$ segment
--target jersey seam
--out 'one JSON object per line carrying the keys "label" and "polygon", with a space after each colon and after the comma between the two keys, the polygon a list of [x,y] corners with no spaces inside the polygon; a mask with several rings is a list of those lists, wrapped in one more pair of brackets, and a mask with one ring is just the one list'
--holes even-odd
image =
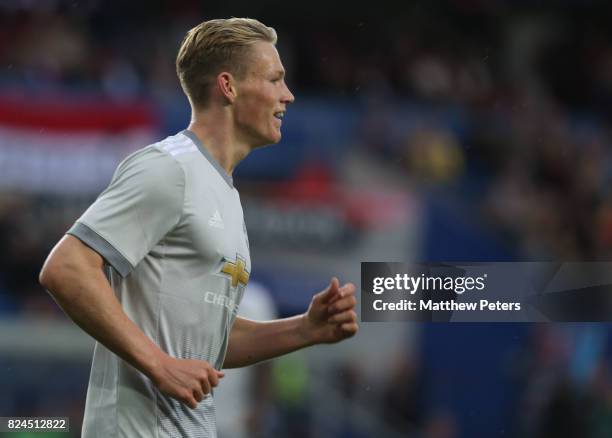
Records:
{"label": "jersey seam", "polygon": [[[155,338],[154,340],[157,346],[161,349],[159,338],[160,324],[162,304],[162,293],[164,282],[165,272],[167,261],[167,250],[166,239],[163,238],[160,265],[160,276],[157,293],[157,306],[156,319]],[[156,389],[155,394],[155,421],[156,425],[155,430],[155,437],[159,438],[161,426],[161,419],[159,411],[159,389]],[[177,223],[173,228],[175,228],[180,222],[181,214]]]}
{"label": "jersey seam", "polygon": [[[159,413],[159,388],[156,388],[155,392],[155,407],[154,405],[155,413],[155,437],[159,438],[160,428],[161,427],[160,423],[161,421]],[[159,349],[159,324],[161,308],[161,297],[158,292],[157,299],[158,303],[157,304],[156,324],[155,335],[155,342]],[[162,270],[162,276],[163,274],[163,268]],[[161,284],[161,278],[160,280],[160,286]]]}
{"label": "jersey seam", "polygon": [[187,193],[186,187],[187,185],[187,176],[184,168],[181,162],[175,161],[179,166],[182,172],[183,178],[183,197],[181,206],[181,210],[177,222],[174,227],[175,228],[182,222],[185,212],[186,193]]}
{"label": "jersey seam", "polygon": [[112,353],[111,354],[111,360],[114,359],[116,368],[115,377],[115,389],[114,393],[115,393],[114,414],[115,418],[114,425],[115,429],[114,434],[116,438],[119,438],[119,429],[120,431],[118,414],[119,392],[120,387],[119,382],[119,365],[118,358],[113,358]]}
{"label": "jersey seam", "polygon": [[[161,257],[161,261],[160,278],[157,293],[157,310],[156,314],[155,341],[156,345],[161,349],[159,337],[160,333],[161,303],[161,295],[163,288],[165,273],[167,262],[167,246],[166,242],[168,232],[159,244],[162,246]],[[181,206],[176,223],[172,227],[169,231],[176,229],[182,221],[184,216],[185,210],[186,192],[187,178],[185,170],[181,162],[180,162],[167,151],[161,148],[156,148],[170,158],[175,165],[180,169],[183,181],[182,188],[183,192],[182,195]],[[155,392],[155,437],[159,438],[161,431],[161,418],[159,408],[159,396],[160,398],[159,388],[156,388]]]}
{"label": "jersey seam", "polygon": [[180,162],[173,156],[167,151],[161,148],[157,147],[155,148],[161,152],[172,160],[180,170],[183,178],[183,191],[181,207],[180,212],[178,218],[176,222],[171,229],[172,230],[176,228],[181,222],[183,220],[185,209],[186,194],[187,176],[184,168],[182,163]]}

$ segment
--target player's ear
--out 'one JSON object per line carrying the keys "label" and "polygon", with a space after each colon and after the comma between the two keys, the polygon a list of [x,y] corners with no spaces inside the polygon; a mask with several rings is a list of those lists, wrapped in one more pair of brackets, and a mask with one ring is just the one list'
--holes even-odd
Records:
{"label": "player's ear", "polygon": [[222,72],[217,75],[216,79],[217,85],[221,93],[229,103],[233,103],[237,96],[237,92],[236,83],[235,79],[231,73],[227,72]]}

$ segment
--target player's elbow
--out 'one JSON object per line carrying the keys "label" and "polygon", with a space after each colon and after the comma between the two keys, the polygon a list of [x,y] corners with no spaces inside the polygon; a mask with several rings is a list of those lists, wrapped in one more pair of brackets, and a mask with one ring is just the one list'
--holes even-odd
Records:
{"label": "player's elbow", "polygon": [[101,266],[100,256],[94,258],[88,253],[87,253],[83,244],[75,238],[71,236],[65,236],[50,253],[41,270],[39,276],[39,283],[56,298],[60,298],[71,289],[66,286],[79,278],[85,278],[89,265]]}
{"label": "player's elbow", "polygon": [[48,285],[50,280],[49,278],[49,274],[48,270],[44,264],[38,276],[38,281],[41,286],[45,289],[48,289]]}
{"label": "player's elbow", "polygon": [[77,295],[79,290],[78,285],[78,278],[88,278],[80,268],[79,264],[64,254],[57,254],[51,253],[42,268],[39,275],[39,282],[44,289],[50,294],[59,305],[63,307],[68,303],[72,302]]}
{"label": "player's elbow", "polygon": [[63,277],[62,272],[65,268],[62,267],[63,261],[57,259],[59,258],[56,254],[51,253],[45,262],[39,274],[38,280],[41,286],[53,295],[59,290],[58,285],[60,283],[60,279]]}
{"label": "player's elbow", "polygon": [[103,261],[102,256],[71,235],[67,235],[62,238],[49,255],[39,274],[38,279],[41,285],[58,301],[69,300],[82,292],[84,284],[95,280],[96,275],[102,273]]}

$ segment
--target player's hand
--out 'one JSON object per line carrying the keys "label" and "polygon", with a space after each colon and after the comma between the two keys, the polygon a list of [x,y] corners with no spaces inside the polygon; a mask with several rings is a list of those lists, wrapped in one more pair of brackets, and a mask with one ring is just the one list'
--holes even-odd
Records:
{"label": "player's hand", "polygon": [[178,359],[164,354],[160,360],[159,366],[152,379],[154,383],[162,393],[175,399],[193,409],[197,408],[197,404],[219,384],[219,380],[224,377],[224,373],[214,369],[212,365],[205,361],[184,359]]}
{"label": "player's hand", "polygon": [[303,316],[303,328],[305,336],[311,343],[333,343],[354,336],[359,329],[355,307],[356,303],[355,294],[356,288],[351,282],[340,286],[338,279],[334,277],[327,288],[314,296],[307,311]]}

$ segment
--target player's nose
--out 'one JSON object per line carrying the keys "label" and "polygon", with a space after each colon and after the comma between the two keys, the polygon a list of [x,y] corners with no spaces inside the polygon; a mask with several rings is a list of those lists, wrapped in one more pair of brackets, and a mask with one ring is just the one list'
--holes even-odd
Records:
{"label": "player's nose", "polygon": [[281,98],[281,102],[285,104],[290,104],[294,102],[295,98],[288,87],[285,82],[284,87],[284,92]]}

